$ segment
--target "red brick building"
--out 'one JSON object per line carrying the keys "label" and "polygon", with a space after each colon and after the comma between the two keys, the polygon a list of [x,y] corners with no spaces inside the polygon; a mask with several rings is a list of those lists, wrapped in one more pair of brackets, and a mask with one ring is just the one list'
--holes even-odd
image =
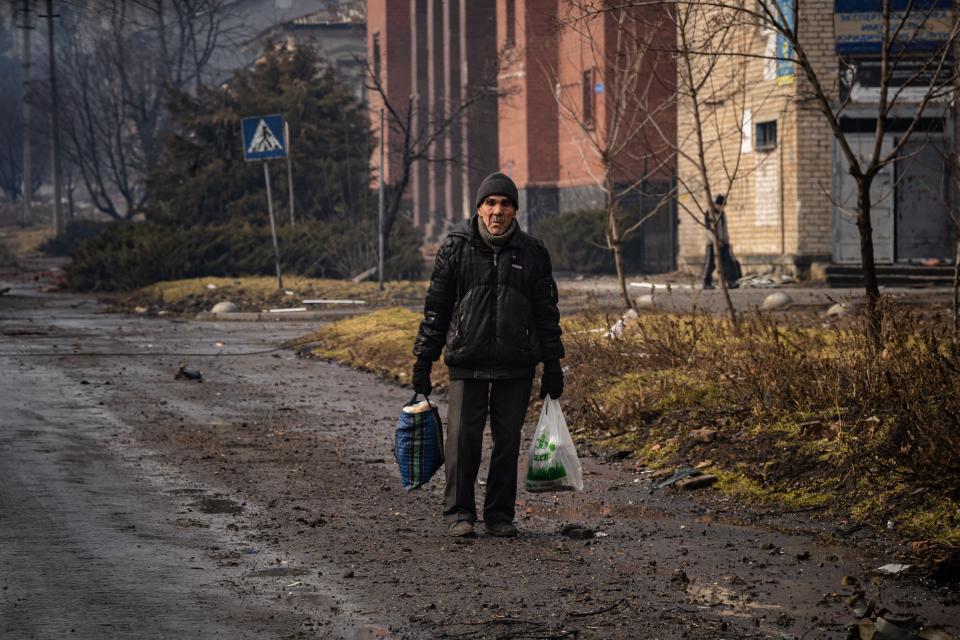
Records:
{"label": "red brick building", "polygon": [[[659,6],[632,9],[626,17],[607,13],[587,18],[570,12],[567,0],[368,0],[368,53],[375,69],[379,69],[391,104],[413,104],[416,127],[441,122],[472,96],[477,84],[495,82],[501,95],[471,103],[460,123],[439,135],[433,156],[455,161],[418,163],[408,191],[413,219],[429,239],[437,239],[453,223],[474,213],[474,191],[486,174],[499,169],[512,177],[520,189],[520,219],[525,228],[533,230],[547,218],[562,213],[603,207],[604,197],[600,154],[617,107],[618,62],[624,58],[623,42],[641,40],[667,50],[662,39],[674,37],[671,28],[657,29]],[[648,212],[662,200],[657,195],[669,190],[674,168],[662,137],[675,131],[675,109],[669,105],[675,72],[669,59],[643,59],[630,93],[644,96],[626,104],[626,110],[648,115],[628,118],[635,131],[616,165],[617,188],[634,187],[622,202],[624,207]],[[644,224],[644,263],[654,270],[674,268],[676,240],[675,209],[668,205]],[[399,169],[397,154],[388,160],[384,175],[389,182]],[[371,95],[371,118],[375,130],[379,130],[379,102]],[[386,132],[387,149],[397,148],[396,132]],[[656,119],[656,127],[643,117]]]}

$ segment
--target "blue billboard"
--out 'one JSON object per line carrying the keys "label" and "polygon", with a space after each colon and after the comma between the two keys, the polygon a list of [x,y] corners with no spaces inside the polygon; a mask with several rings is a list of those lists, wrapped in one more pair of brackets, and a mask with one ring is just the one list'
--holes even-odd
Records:
{"label": "blue billboard", "polygon": [[[953,13],[952,0],[888,0],[891,14],[889,30],[891,34],[897,33],[897,40],[891,43],[891,51],[919,54],[937,50],[950,40],[953,23]],[[882,13],[884,0],[835,0],[835,20],[836,52],[842,56],[880,56],[885,37]]]}

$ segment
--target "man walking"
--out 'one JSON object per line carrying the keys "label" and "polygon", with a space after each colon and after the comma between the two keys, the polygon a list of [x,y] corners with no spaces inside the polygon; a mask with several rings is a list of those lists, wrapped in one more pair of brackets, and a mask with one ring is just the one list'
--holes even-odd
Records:
{"label": "man walking", "polygon": [[450,375],[449,408],[445,446],[446,487],[444,497],[444,514],[451,537],[473,536],[477,516],[474,487],[480,466],[483,430],[489,413],[493,445],[482,514],[487,532],[495,536],[516,536],[514,521],[521,431],[538,362],[544,363],[539,396],[561,397],[564,381],[560,361],[564,354],[559,323],[558,296],[548,252],[540,241],[522,231],[517,223],[518,191],[512,179],[501,173],[493,173],[482,181],[476,196],[477,214],[453,227],[438,252],[414,349],[413,387],[417,393],[428,395],[432,389],[429,372],[443,350]]}
{"label": "man walking", "polygon": [[[711,205],[705,218],[706,236],[706,242],[705,261],[703,275],[703,289],[713,289],[713,272],[715,268],[722,269],[728,288],[736,288],[740,276],[740,267],[733,256],[727,226],[725,210],[726,199],[724,195],[720,194]],[[716,225],[717,232],[720,248],[720,254],[715,261],[715,254],[711,226]]]}

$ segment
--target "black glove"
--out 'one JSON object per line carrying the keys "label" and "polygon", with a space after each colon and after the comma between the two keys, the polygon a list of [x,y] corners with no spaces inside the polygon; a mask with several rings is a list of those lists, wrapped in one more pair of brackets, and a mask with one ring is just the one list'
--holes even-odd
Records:
{"label": "black glove", "polygon": [[433,389],[430,378],[433,362],[424,358],[418,358],[414,364],[412,378],[413,388],[416,393],[428,396]]}
{"label": "black glove", "polygon": [[548,395],[555,400],[561,397],[564,387],[564,375],[558,359],[544,362],[543,371],[541,378],[540,393],[541,400]]}

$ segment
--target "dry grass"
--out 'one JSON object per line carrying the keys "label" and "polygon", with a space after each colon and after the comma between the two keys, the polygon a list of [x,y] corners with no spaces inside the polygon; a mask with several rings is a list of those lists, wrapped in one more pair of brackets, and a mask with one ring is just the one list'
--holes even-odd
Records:
{"label": "dry grass", "polygon": [[38,247],[53,235],[52,227],[44,226],[36,227],[5,227],[0,230],[0,250],[9,258],[16,259],[25,257],[38,252]]}
{"label": "dry grass", "polygon": [[[945,332],[946,322],[936,318],[918,318],[890,309],[881,353],[873,352],[857,319],[830,326],[792,326],[760,316],[745,319],[742,333],[733,334],[724,320],[711,316],[641,315],[618,340],[604,334],[615,318],[597,315],[564,319],[568,379],[564,402],[572,432],[595,447],[631,452],[642,464],[661,469],[681,463],[704,464],[721,478],[720,489],[753,503],[776,503],[787,509],[821,508],[879,526],[892,519],[903,535],[955,547],[960,539],[960,343]],[[398,309],[386,309],[370,315],[332,324],[307,339],[316,343],[315,354],[404,382],[408,380],[419,313]],[[690,432],[704,427],[717,431],[712,443],[695,442]],[[440,366],[435,379],[445,382],[445,371]]]}
{"label": "dry grass", "polygon": [[[308,347],[314,356],[334,361],[390,379],[403,383],[409,383],[414,359],[412,352],[414,340],[422,314],[401,308],[388,308],[330,324],[318,331],[296,341],[291,346],[303,348]],[[432,382],[436,388],[444,388],[449,381],[446,367],[441,360],[433,366]]]}
{"label": "dry grass", "polygon": [[284,276],[284,291],[278,290],[276,277],[245,277],[229,278],[211,277],[161,282],[127,293],[108,296],[115,308],[128,310],[137,307],[145,307],[156,310],[162,309],[174,314],[193,315],[201,311],[207,311],[217,302],[229,300],[237,304],[241,311],[259,311],[267,307],[299,307],[303,299],[351,299],[363,300],[370,306],[421,305],[427,289],[427,281],[386,281],[384,292],[379,290],[376,282],[353,283],[345,280],[319,279]]}

